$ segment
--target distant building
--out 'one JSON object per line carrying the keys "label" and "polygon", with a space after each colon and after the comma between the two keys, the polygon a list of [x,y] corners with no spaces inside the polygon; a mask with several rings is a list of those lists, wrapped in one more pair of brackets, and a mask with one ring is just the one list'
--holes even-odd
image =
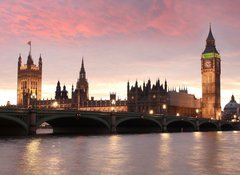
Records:
{"label": "distant building", "polygon": [[179,89],[179,92],[173,91],[169,91],[168,94],[168,109],[167,107],[169,116],[170,115],[183,116],[197,117],[201,117],[201,100],[196,98],[194,95],[190,94],[188,94],[188,90],[186,89]]}
{"label": "distant building", "polygon": [[42,91],[42,59],[40,54],[38,65],[35,65],[32,58],[31,53],[30,51],[27,60],[27,64],[22,64],[22,59],[21,55],[19,55],[18,62],[17,81],[17,105],[23,107],[29,107],[31,98],[36,98],[34,99],[39,100],[41,99]]}
{"label": "distant building", "polygon": [[89,85],[86,76],[86,72],[84,66],[84,61],[82,58],[82,63],[79,75],[79,77],[76,84],[76,88],[74,90],[74,86],[72,86],[71,98],[70,98],[67,90],[65,84],[62,89],[62,87],[60,81],[57,82],[55,94],[55,99],[39,100],[34,101],[30,100],[36,105],[37,108],[48,109],[75,109],[87,111],[94,111],[113,112],[111,111],[120,112],[126,112],[127,110],[127,102],[126,100],[116,99],[116,94],[111,92],[109,100],[94,100],[94,96],[89,99]]}
{"label": "distant building", "polygon": [[148,80],[147,84],[143,83],[143,86],[139,86],[137,81],[135,82],[135,86],[131,86],[131,89],[128,81],[127,88],[127,97],[128,103],[127,101],[128,112],[136,112],[149,113],[151,110],[155,113],[159,113],[159,114],[164,112],[164,109],[161,107],[165,104],[167,104],[167,81],[165,81],[165,84],[160,84],[160,80],[157,80],[156,84],[152,85],[150,80]]}
{"label": "distant building", "polygon": [[223,115],[223,119],[228,121],[232,121],[239,120],[239,112],[240,104],[237,103],[233,94],[231,97],[231,100],[225,105]]}
{"label": "distant building", "polygon": [[143,86],[139,86],[136,80],[135,85],[130,87],[130,85],[128,81],[127,89],[128,103],[127,101],[128,112],[136,112],[154,114],[165,114],[177,116],[184,116],[199,117],[202,115],[200,114],[201,104],[200,99],[196,99],[194,95],[188,93],[187,88],[179,89],[179,93],[175,90],[169,91],[167,89],[167,81],[165,80],[164,84],[160,84],[160,80],[157,80],[155,84],[151,85],[151,81],[148,80],[147,84],[143,83]]}

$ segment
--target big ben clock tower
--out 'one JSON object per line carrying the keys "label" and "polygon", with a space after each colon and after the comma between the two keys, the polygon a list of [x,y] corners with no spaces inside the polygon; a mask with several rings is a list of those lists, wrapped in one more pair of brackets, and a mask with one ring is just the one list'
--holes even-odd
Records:
{"label": "big ben clock tower", "polygon": [[201,63],[202,85],[202,117],[206,118],[221,119],[221,113],[220,94],[220,82],[221,66],[221,62],[220,55],[217,50],[215,44],[215,40],[212,34],[211,27],[210,25],[210,28],[208,36],[206,40],[206,47],[201,57]]}

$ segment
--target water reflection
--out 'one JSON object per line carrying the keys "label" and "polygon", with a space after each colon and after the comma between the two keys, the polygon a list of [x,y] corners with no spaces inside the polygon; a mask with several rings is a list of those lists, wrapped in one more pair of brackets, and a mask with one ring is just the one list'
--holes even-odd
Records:
{"label": "water reflection", "polygon": [[77,136],[73,137],[67,136],[63,137],[55,136],[15,139],[10,139],[0,140],[0,152],[1,156],[0,161],[1,174],[42,174],[79,174],[83,175],[108,174],[112,174],[116,175],[120,174],[135,175],[148,174],[155,175],[162,174],[167,175],[182,174],[186,175],[191,174],[222,174],[227,175],[238,174],[240,170],[239,164],[240,160],[239,144],[240,146],[239,132],[197,132],[193,133],[174,133],[127,135],[101,136]]}
{"label": "water reflection", "polygon": [[32,141],[31,139],[29,143],[27,143],[25,152],[23,156],[24,162],[24,168],[23,166],[24,173],[31,171],[34,173],[40,171],[39,166],[40,162],[41,163],[39,159],[40,157],[40,151],[41,151],[39,146],[40,146],[41,139],[33,139]]}
{"label": "water reflection", "polygon": [[[164,133],[160,134],[161,145],[160,143],[159,148],[158,150],[160,159],[159,162],[161,171],[165,174],[168,174],[170,172],[171,166],[171,161],[169,155],[171,151],[172,151],[170,146],[171,142],[171,138],[170,133]],[[163,167],[165,168],[162,168]]]}

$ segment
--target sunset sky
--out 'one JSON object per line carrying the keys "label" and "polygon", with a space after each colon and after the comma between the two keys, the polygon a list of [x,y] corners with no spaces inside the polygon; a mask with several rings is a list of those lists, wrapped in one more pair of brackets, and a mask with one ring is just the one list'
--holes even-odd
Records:
{"label": "sunset sky", "polygon": [[0,75],[0,105],[5,105],[9,99],[12,104],[16,104],[17,88],[17,60],[20,52],[25,64],[29,50],[28,41],[32,41],[32,55],[36,64],[41,52],[43,60],[43,98],[53,98],[56,84],[58,80],[67,86],[67,90],[71,92],[71,85],[76,85],[80,69],[82,56],[84,57],[85,67],[89,84],[89,94],[97,99],[109,97],[109,92],[117,92],[117,97],[126,98],[127,80],[133,85],[137,79],[141,84],[150,78],[154,83],[158,78],[163,82],[166,78],[170,88],[187,86],[190,93],[195,94],[197,98],[201,98],[201,77],[200,60],[202,51],[204,50],[210,22],[212,26],[217,48],[221,55],[222,63],[221,89],[222,109],[233,93],[239,103],[240,99],[240,21],[240,1],[234,0],[156,0],[57,0],[35,0],[31,1],[17,0],[0,0],[0,58],[1,62]]}

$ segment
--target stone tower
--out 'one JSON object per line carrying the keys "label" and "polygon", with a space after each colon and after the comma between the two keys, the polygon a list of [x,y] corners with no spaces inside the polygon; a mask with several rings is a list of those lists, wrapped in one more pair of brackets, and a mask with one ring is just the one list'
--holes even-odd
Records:
{"label": "stone tower", "polygon": [[32,58],[31,53],[30,51],[27,60],[27,64],[22,64],[22,60],[21,55],[19,55],[18,62],[18,66],[17,85],[17,105],[20,106],[25,107],[29,107],[31,98],[36,98],[34,99],[39,100],[41,99],[42,87],[42,59],[40,54],[38,65],[35,65]]}
{"label": "stone tower", "polygon": [[202,116],[205,118],[221,119],[221,112],[220,93],[220,82],[221,66],[221,62],[220,55],[217,50],[215,44],[215,40],[212,34],[211,27],[210,25],[209,33],[208,36],[206,40],[206,47],[202,54],[201,59],[201,63],[202,85]]}
{"label": "stone tower", "polygon": [[79,78],[77,82],[76,87],[74,94],[74,101],[75,105],[77,108],[81,107],[82,104],[89,99],[89,91],[88,82],[86,78],[86,72],[84,66],[84,61],[82,57],[82,62],[80,72],[79,74]]}

